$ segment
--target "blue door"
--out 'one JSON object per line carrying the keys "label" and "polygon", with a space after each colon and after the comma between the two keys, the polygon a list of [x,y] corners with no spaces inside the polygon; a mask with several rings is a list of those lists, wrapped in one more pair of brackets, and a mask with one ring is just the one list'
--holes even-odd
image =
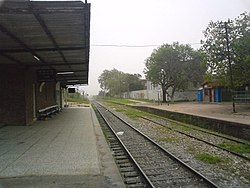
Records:
{"label": "blue door", "polygon": [[221,88],[215,88],[215,102],[221,102]]}
{"label": "blue door", "polygon": [[198,102],[202,102],[203,100],[203,89],[199,89],[198,91],[197,98]]}

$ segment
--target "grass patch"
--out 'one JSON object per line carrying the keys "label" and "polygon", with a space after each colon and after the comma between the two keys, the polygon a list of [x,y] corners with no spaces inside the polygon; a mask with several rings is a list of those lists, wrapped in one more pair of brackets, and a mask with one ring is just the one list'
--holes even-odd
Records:
{"label": "grass patch", "polygon": [[245,175],[245,177],[249,182],[250,180],[250,175]]}
{"label": "grass patch", "polygon": [[179,123],[169,121],[169,126],[170,124],[171,128],[177,129],[185,131],[192,131],[193,129],[192,128],[187,126],[183,126],[182,124],[177,124]]}
{"label": "grass patch", "polygon": [[107,102],[112,102],[124,104],[136,104],[137,102],[129,100],[131,99],[118,98],[112,98],[104,100]]}
{"label": "grass patch", "polygon": [[225,161],[221,158],[207,153],[203,153],[195,155],[195,158],[200,160],[204,162],[205,163],[211,164],[215,164]]}
{"label": "grass patch", "polygon": [[90,104],[89,100],[87,99],[81,99],[73,98],[69,98],[68,97],[67,102],[73,102],[83,104]]}
{"label": "grass patch", "polygon": [[124,109],[120,109],[120,113],[121,112],[127,116],[132,119],[138,119],[139,117],[138,112],[134,111],[132,111],[126,108],[127,109],[122,108]]}
{"label": "grass patch", "polygon": [[165,137],[163,138],[159,138],[159,141],[170,142],[180,141],[179,140],[178,138],[169,137]]}
{"label": "grass patch", "polygon": [[[156,103],[156,101],[147,99],[134,99],[134,100],[142,102],[152,103]],[[157,100],[157,102],[158,102],[158,101]]]}
{"label": "grass patch", "polygon": [[126,115],[131,118],[134,119],[138,119],[142,116],[150,116],[150,114],[137,110],[129,107],[128,106],[125,112],[125,116]]}
{"label": "grass patch", "polygon": [[142,102],[151,103],[155,103],[159,101],[155,101],[146,99],[137,99],[121,98],[108,98],[110,99],[105,99],[105,101],[118,102],[118,103],[127,104],[134,104]]}
{"label": "grass patch", "polygon": [[196,149],[192,146],[188,146],[188,148],[186,149],[188,152],[193,154],[195,150]]}
{"label": "grass patch", "polygon": [[183,126],[179,129],[186,131],[192,131],[193,129],[189,127],[185,127]]}
{"label": "grass patch", "polygon": [[152,115],[146,112],[141,111],[131,107],[123,105],[117,104],[107,101],[105,101],[106,105],[110,106],[114,110],[118,112],[120,112],[132,119],[138,119],[142,116],[152,117]]}
{"label": "grass patch", "polygon": [[219,146],[233,151],[239,153],[250,153],[250,147],[247,145],[234,143],[228,142],[224,142],[220,144],[219,145]]}

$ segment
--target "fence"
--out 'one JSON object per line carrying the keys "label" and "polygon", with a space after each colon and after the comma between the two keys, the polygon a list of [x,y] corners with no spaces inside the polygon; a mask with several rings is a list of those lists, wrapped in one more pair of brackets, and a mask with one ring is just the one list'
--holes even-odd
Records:
{"label": "fence", "polygon": [[234,91],[234,99],[236,103],[250,103],[250,91]]}

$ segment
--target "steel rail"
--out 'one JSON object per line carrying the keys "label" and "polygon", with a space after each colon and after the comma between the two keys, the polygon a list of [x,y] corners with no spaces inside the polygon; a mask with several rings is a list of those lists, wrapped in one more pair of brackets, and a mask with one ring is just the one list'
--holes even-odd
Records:
{"label": "steel rail", "polygon": [[[191,128],[194,130],[195,130],[205,133],[215,136],[226,139],[232,141],[237,142],[235,143],[243,144],[249,146],[250,146],[250,144],[247,143],[239,140],[235,139],[225,136],[215,133],[210,132],[208,131],[193,127],[192,125],[192,127],[185,125],[184,124],[184,123],[177,121],[162,117],[159,117],[164,120],[165,118],[168,122],[169,121],[180,124],[180,125],[184,127]],[[140,116],[141,118],[145,118],[146,117]]]}
{"label": "steel rail", "polygon": [[[111,130],[113,134],[122,146],[124,150],[125,150],[127,154],[133,162],[146,181],[147,185],[152,188],[156,188],[155,187],[151,181],[145,173],[141,168],[137,162],[129,151],[118,136],[117,135],[113,128],[112,128],[110,124],[103,114],[98,108],[95,104],[95,106],[98,112],[101,116],[102,118],[108,126],[110,130]],[[101,106],[106,109],[105,107],[98,103]]]}
{"label": "steel rail", "polygon": [[[192,129],[202,132],[216,136],[232,141],[236,142],[240,144],[244,144],[245,145],[250,146],[250,144],[247,143],[239,140],[235,139],[225,136],[221,135],[222,134],[213,133],[208,131],[193,127],[191,127]],[[159,116],[157,117],[160,117],[162,119],[166,119],[168,121],[174,122],[180,124],[182,126],[190,128],[190,127],[185,125],[183,124],[185,123],[181,122],[167,118]],[[134,107],[126,104],[125,104],[117,102],[109,101],[111,103],[115,103],[113,104],[128,106],[133,108]],[[153,115],[157,116],[154,114],[153,114]],[[139,116],[142,117],[144,116]]]}
{"label": "steel rail", "polygon": [[153,120],[149,119],[145,117],[140,117],[148,121],[152,122],[161,126],[163,126],[163,127],[178,133],[182,134],[186,136],[197,140],[212,146],[228,152],[239,157],[244,159],[250,161],[250,158],[245,156],[238,153],[222,147],[214,144],[210,142],[204,140],[188,134],[184,132],[178,130],[172,129],[174,128],[167,127],[164,125],[160,123]]}
{"label": "steel rail", "polygon": [[188,165],[180,159],[164,148],[149,137],[134,127],[129,123],[124,120],[119,116],[108,109],[104,106],[102,104],[98,103],[100,105],[104,108],[121,121],[125,124],[127,125],[141,135],[152,143],[164,152],[172,159],[176,161],[184,167],[193,173],[193,174],[202,179],[211,186],[217,188],[219,188],[219,186],[206,177],[196,170],[190,166]]}

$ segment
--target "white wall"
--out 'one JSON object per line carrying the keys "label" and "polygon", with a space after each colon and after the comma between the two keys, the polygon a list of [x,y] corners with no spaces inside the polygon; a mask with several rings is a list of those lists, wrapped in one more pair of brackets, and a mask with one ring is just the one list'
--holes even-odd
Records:
{"label": "white wall", "polygon": [[[152,82],[147,81],[147,90],[132,91],[128,93],[128,92],[123,93],[123,98],[141,99],[156,100],[156,101],[161,100],[162,102],[162,91],[160,86],[158,86],[154,87],[151,83]],[[186,91],[180,92],[176,91],[174,95],[174,101],[178,101],[183,100],[192,101],[197,99],[197,90],[194,88],[190,87],[191,89]],[[166,97],[168,101],[170,98]],[[170,91],[172,89],[169,89],[169,93]]]}

